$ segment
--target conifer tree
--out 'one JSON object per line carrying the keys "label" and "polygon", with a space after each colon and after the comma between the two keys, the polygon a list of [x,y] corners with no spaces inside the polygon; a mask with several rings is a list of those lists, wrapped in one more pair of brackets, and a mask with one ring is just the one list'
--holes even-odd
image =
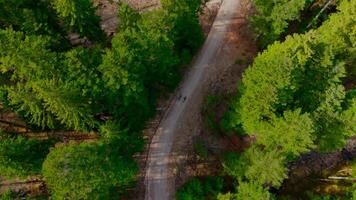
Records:
{"label": "conifer tree", "polygon": [[51,0],[54,9],[60,18],[63,22],[67,30],[71,32],[76,32],[84,37],[88,37],[90,40],[99,41],[103,40],[104,34],[100,26],[100,18],[96,15],[96,11],[91,1],[89,0],[78,0],[74,1],[70,0]]}

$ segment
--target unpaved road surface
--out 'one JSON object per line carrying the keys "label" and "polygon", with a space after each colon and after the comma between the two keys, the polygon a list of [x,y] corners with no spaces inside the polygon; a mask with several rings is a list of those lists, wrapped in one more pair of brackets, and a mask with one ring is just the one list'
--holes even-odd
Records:
{"label": "unpaved road surface", "polygon": [[170,155],[179,120],[181,119],[182,114],[192,102],[190,100],[196,90],[200,85],[203,82],[205,73],[214,59],[219,49],[222,45],[228,29],[232,22],[235,13],[240,2],[240,0],[225,0],[222,4],[209,34],[192,67],[177,93],[176,98],[166,113],[158,128],[156,133],[151,142],[147,163],[145,181],[146,187],[145,200],[163,200],[174,199],[175,192],[174,189],[174,174],[170,168]]}

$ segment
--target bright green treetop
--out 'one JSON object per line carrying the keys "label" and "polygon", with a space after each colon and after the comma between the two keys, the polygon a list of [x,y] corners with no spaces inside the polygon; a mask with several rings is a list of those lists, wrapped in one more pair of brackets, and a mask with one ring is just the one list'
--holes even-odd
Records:
{"label": "bright green treetop", "polygon": [[83,143],[78,145],[73,143],[68,145],[62,145],[52,149],[43,165],[43,172],[44,178],[52,194],[52,199],[117,199],[118,197],[114,195],[120,190],[119,186],[122,187],[129,185],[134,180],[137,167],[133,160],[122,155],[114,153],[115,151],[103,144],[96,143],[88,144]]}

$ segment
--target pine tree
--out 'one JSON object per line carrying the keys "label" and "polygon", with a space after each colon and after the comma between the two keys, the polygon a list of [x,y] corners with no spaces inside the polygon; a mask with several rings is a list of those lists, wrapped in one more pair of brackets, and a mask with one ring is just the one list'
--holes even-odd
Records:
{"label": "pine tree", "polygon": [[[1,50],[3,50],[0,54],[0,68],[5,77],[10,78],[13,83],[2,86],[7,92],[8,104],[32,123],[43,128],[55,128],[59,123],[71,129],[80,130],[89,130],[95,126],[92,110],[90,108],[90,99],[82,90],[91,90],[94,84],[89,86],[88,83],[91,79],[95,81],[95,77],[91,78],[84,78],[80,79],[79,74],[74,74],[74,69],[77,63],[84,61],[80,58],[89,53],[75,54],[70,57],[68,52],[64,63],[60,54],[56,54],[46,49],[48,40],[39,36],[24,36],[23,33],[13,31],[9,30],[1,30],[0,35]],[[70,77],[75,75],[77,76],[75,80]],[[74,56],[77,56],[77,61],[74,60]]]}
{"label": "pine tree", "polygon": [[17,31],[25,32],[28,35],[45,35],[50,37],[51,41],[51,47],[60,50],[64,50],[69,48],[69,42],[66,37],[67,37],[67,33],[60,27],[60,23],[57,16],[49,4],[49,0],[42,1],[28,0],[18,0],[14,1],[0,1],[0,29],[12,28]]}
{"label": "pine tree", "polygon": [[66,28],[70,32],[76,32],[82,36],[87,37],[91,40],[100,41],[104,39],[104,34],[100,26],[100,18],[96,15],[96,11],[91,1],[89,0],[78,0],[74,1],[70,0],[50,0],[54,9],[60,18],[63,22]]}

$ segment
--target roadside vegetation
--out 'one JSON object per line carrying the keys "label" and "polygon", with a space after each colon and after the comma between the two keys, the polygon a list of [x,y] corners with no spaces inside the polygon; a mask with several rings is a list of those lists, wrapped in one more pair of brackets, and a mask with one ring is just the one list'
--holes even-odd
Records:
{"label": "roadside vegetation", "polygon": [[[252,200],[285,199],[356,199],[353,185],[342,189],[338,194],[327,194],[314,191],[300,191],[300,196],[288,196],[278,191],[289,176],[289,166],[302,155],[311,152],[331,152],[343,149],[349,139],[356,134],[356,116],[355,75],[356,55],[355,49],[356,39],[356,1],[346,0],[335,2],[330,7],[337,5],[337,9],[320,18],[319,24],[314,22],[315,17],[307,17],[314,25],[295,31],[299,34],[289,34],[289,27],[295,24],[301,25],[296,19],[304,20],[303,12],[313,4],[321,4],[320,11],[327,1],[323,4],[319,1],[263,1],[255,0],[256,14],[251,18],[263,51],[255,59],[253,63],[244,73],[241,83],[239,83],[236,95],[230,103],[230,109],[225,114],[220,124],[226,135],[233,133],[239,136],[255,138],[253,144],[246,150],[242,152],[226,152],[221,156],[223,169],[221,173],[234,179],[233,189],[228,192],[218,194],[213,198],[218,200],[247,199]],[[205,195],[205,199],[212,198]],[[208,119],[215,118],[209,115]]]}
{"label": "roadside vegetation", "polygon": [[[132,157],[136,153],[142,150],[143,142],[140,132],[145,125],[145,121],[153,115],[157,97],[175,88],[181,77],[182,67],[187,64],[203,41],[203,36],[198,20],[201,2],[197,0],[191,1],[162,0],[162,8],[145,13],[139,13],[125,4],[120,4],[118,14],[119,24],[117,32],[111,40],[106,37],[100,26],[100,17],[96,15],[96,9],[89,0],[74,1],[70,0],[48,0],[40,1],[30,0],[8,1],[0,0],[0,67],[1,75],[0,96],[2,113],[0,123],[1,132],[0,141],[0,177],[8,179],[26,178],[32,176],[40,177],[45,181],[51,199],[116,199],[135,183],[138,167]],[[38,139],[35,134],[45,132],[75,132],[79,135],[94,133],[97,139],[86,141],[79,140],[71,141],[64,137]],[[83,44],[72,45],[68,35],[75,33],[87,41]],[[17,194],[7,192],[3,198]],[[9,113],[17,120],[7,119]]]}
{"label": "roadside vegetation", "polygon": [[260,47],[265,48],[270,44],[277,40],[282,40],[289,34],[295,32],[300,33],[304,33],[312,28],[317,28],[321,23],[327,19],[329,14],[336,11],[336,6],[342,1],[328,0],[279,0],[273,1],[253,0],[256,9],[254,15],[250,17],[251,24],[253,25]]}

